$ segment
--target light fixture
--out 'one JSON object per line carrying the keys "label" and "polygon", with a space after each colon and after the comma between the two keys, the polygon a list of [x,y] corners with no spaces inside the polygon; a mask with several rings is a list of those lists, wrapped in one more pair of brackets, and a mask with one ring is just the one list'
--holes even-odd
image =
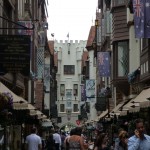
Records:
{"label": "light fixture", "polygon": [[42,28],[48,30],[48,23],[47,22],[43,22],[42,24]]}
{"label": "light fixture", "polygon": [[95,25],[96,27],[100,24],[99,23],[98,19],[95,19]]}

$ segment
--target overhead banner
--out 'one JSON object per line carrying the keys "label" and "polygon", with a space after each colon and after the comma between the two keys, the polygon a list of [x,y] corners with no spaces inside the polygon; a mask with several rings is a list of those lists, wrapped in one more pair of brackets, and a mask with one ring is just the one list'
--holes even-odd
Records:
{"label": "overhead banner", "polygon": [[31,42],[30,40],[30,36],[26,35],[0,35],[0,74],[3,75],[7,73],[21,73],[26,76],[29,75],[30,71],[30,46]]}
{"label": "overhead banner", "polygon": [[98,52],[97,55],[97,61],[99,76],[102,77],[110,77],[110,52]]}

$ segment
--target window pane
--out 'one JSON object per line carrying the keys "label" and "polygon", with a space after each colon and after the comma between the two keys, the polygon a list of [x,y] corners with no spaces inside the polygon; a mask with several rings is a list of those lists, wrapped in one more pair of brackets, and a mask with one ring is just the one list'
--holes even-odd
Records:
{"label": "window pane", "polygon": [[78,84],[74,84],[74,96],[77,96],[78,94]]}
{"label": "window pane", "polygon": [[65,111],[65,107],[64,104],[60,104],[60,112],[64,112]]}
{"label": "window pane", "polygon": [[69,100],[73,99],[72,98],[72,90],[71,89],[67,89],[66,92],[66,98]]}
{"label": "window pane", "polygon": [[143,49],[148,46],[148,39],[143,38],[142,41],[142,49]]}
{"label": "window pane", "polygon": [[118,45],[118,76],[126,76],[128,73],[128,46],[127,42],[119,42]]}
{"label": "window pane", "polygon": [[67,109],[71,109],[72,108],[71,104],[72,105],[71,101],[67,101],[67,107],[66,105]]}
{"label": "window pane", "polygon": [[73,110],[74,112],[78,112],[78,104],[74,104]]}
{"label": "window pane", "polygon": [[64,74],[66,74],[70,75],[71,73],[71,75],[75,74],[75,66],[73,65],[64,65]]}
{"label": "window pane", "polygon": [[60,87],[60,92],[61,96],[64,96],[65,94],[65,84],[61,84]]}

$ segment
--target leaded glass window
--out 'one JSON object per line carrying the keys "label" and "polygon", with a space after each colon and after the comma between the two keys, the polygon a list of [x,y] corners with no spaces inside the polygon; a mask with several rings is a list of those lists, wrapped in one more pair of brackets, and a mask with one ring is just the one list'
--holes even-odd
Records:
{"label": "leaded glass window", "polygon": [[127,76],[128,72],[128,42],[126,41],[122,42],[118,42],[118,64],[117,62],[118,66],[118,76],[121,76],[119,77],[123,76]]}

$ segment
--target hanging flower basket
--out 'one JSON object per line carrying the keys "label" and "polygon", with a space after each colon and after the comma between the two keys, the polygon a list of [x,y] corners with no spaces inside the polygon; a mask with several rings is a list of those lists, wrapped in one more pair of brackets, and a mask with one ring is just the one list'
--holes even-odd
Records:
{"label": "hanging flower basket", "polygon": [[12,109],[13,107],[13,97],[11,93],[7,92],[3,92],[1,93],[0,91],[0,112],[4,111],[6,109]]}

